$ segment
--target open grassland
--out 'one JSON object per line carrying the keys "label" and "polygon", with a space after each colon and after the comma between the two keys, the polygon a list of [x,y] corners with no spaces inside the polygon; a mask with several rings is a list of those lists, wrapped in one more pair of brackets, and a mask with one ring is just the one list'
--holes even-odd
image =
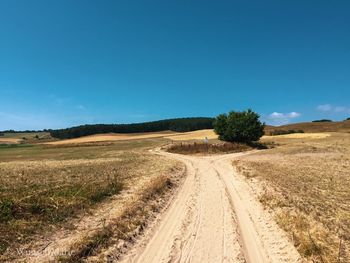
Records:
{"label": "open grassland", "polygon": [[25,144],[15,145],[0,145],[0,162],[22,160],[59,160],[82,159],[94,159],[97,157],[112,157],[117,153],[121,151],[140,150],[148,149],[165,144],[168,141],[161,139],[147,139],[143,140],[137,140],[96,143],[87,143],[67,145]]}
{"label": "open grassland", "polygon": [[175,141],[179,141],[196,140],[201,140],[205,139],[206,136],[208,140],[209,139],[217,139],[218,137],[212,129],[207,129],[203,130],[199,130],[190,132],[186,132],[169,136],[165,136],[165,138]]}
{"label": "open grassland", "polygon": [[267,140],[275,138],[280,139],[284,138],[287,139],[317,139],[326,138],[332,135],[328,134],[329,133],[292,133],[290,134],[278,135],[268,136],[264,136],[263,139]]}
{"label": "open grassland", "polygon": [[350,262],[350,133],[329,133],[330,136],[307,137],[279,136],[265,137],[263,141],[274,142],[278,147],[251,155],[243,157],[233,163],[239,173],[247,177],[265,207],[272,211],[279,225],[288,233],[301,255],[311,262]]}
{"label": "open grassland", "polygon": [[[206,137],[209,139],[217,139],[217,136],[212,129],[206,129],[202,130],[198,130],[189,132],[182,132],[166,131],[158,132],[136,133],[114,133],[98,134],[71,139],[59,140],[51,137],[48,132],[36,132],[28,133],[24,132],[18,133],[6,133],[0,137],[0,144],[31,143],[45,143],[53,145],[79,144],[83,143],[106,142],[126,140],[137,140],[151,138],[160,138],[169,139],[175,141],[202,140]],[[289,131],[291,130],[296,131],[300,130],[307,133],[334,132],[350,132],[350,120],[346,121],[338,122],[310,122],[291,124],[277,127],[271,126],[265,126],[265,134],[270,134],[276,130]]]}
{"label": "open grassland", "polygon": [[312,122],[298,123],[285,125],[277,127],[270,126],[266,126],[265,130],[266,134],[270,134],[272,131],[277,130],[301,130],[308,133],[329,132],[350,132],[350,120],[346,120],[348,121],[332,122]]}
{"label": "open grassland", "polygon": [[0,136],[0,138],[16,138],[18,139],[29,138],[27,139],[32,138],[38,137],[39,138],[44,138],[48,136],[50,136],[49,132],[17,132],[15,133],[4,133],[4,135]]}
{"label": "open grassland", "polygon": [[19,138],[8,138],[0,137],[0,144],[17,144],[21,142],[21,139]]}
{"label": "open grassland", "polygon": [[[38,145],[16,145],[0,147],[0,261],[19,256],[12,252],[17,248],[40,239],[59,228],[74,228],[70,221],[77,217],[82,217],[86,214],[99,208],[101,204],[109,203],[116,196],[122,196],[126,193],[142,197],[141,199],[152,198],[146,194],[140,195],[146,188],[149,193],[157,193],[169,184],[169,176],[179,164],[175,162],[164,162],[162,157],[150,154],[147,150],[164,144],[164,140],[158,139],[123,141],[108,144],[74,145],[69,147]],[[113,207],[122,207],[126,202],[113,201]],[[126,223],[119,220],[119,224]],[[81,247],[85,244],[81,241]],[[135,227],[139,221],[134,223]]]}
{"label": "open grassland", "polygon": [[77,144],[97,142],[109,142],[116,141],[135,140],[156,138],[160,138],[167,139],[175,141],[196,140],[202,140],[206,137],[209,139],[217,139],[217,136],[211,128],[206,130],[201,130],[189,132],[184,132],[182,133],[169,131],[159,132],[141,133],[119,134],[115,133],[105,134],[100,134],[72,139],[62,140],[49,142],[45,143],[48,145],[60,145]]}
{"label": "open grassland", "polygon": [[177,134],[176,132],[168,131],[163,131],[165,132],[161,132],[139,133],[119,134],[115,133],[103,134],[98,134],[94,135],[81,137],[73,139],[61,140],[52,142],[48,142],[47,144],[52,145],[76,144],[84,143],[99,142],[117,141],[130,140],[136,140],[154,138],[162,138],[166,136]]}
{"label": "open grassland", "polygon": [[3,144],[9,144],[30,143],[40,143],[52,140],[51,135],[47,132],[22,132],[18,133],[4,133],[4,134],[0,136],[0,145]]}

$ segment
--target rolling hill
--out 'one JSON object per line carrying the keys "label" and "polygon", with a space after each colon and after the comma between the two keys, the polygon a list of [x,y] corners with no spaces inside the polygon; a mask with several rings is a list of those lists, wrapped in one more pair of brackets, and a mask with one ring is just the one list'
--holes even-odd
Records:
{"label": "rolling hill", "polygon": [[265,128],[265,132],[267,135],[271,132],[275,130],[302,130],[305,132],[311,133],[324,132],[350,132],[350,120],[345,120],[347,121],[335,122],[309,122],[297,123],[280,126],[266,126]]}

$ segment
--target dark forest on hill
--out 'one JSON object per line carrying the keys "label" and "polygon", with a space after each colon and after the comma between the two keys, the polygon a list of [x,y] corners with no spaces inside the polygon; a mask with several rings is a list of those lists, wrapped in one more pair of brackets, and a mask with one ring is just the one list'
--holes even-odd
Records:
{"label": "dark forest on hill", "polygon": [[179,132],[184,132],[197,130],[204,129],[209,129],[213,128],[213,118],[201,117],[195,117],[191,118],[183,118],[171,119],[148,122],[141,123],[123,124],[102,124],[84,125],[63,129],[51,130],[50,133],[52,137],[62,139],[67,139],[90,135],[105,133],[128,133],[151,132],[156,132],[169,130]]}

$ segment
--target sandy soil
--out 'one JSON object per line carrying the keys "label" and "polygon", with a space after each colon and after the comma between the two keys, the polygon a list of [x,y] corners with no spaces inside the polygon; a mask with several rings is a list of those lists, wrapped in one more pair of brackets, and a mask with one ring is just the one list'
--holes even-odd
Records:
{"label": "sandy soil", "polygon": [[0,144],[18,144],[21,140],[22,139],[16,138],[1,138],[0,136]]}
{"label": "sandy soil", "polygon": [[265,211],[254,195],[253,191],[246,182],[244,178],[234,172],[231,163],[232,159],[244,155],[240,153],[205,157],[178,155],[157,151],[157,153],[184,162],[187,168],[188,175],[182,187],[167,210],[149,232],[140,238],[134,247],[122,258],[120,262],[257,262],[261,263],[268,262],[301,262],[300,256],[294,247],[289,241],[283,231],[279,229],[269,213]]}

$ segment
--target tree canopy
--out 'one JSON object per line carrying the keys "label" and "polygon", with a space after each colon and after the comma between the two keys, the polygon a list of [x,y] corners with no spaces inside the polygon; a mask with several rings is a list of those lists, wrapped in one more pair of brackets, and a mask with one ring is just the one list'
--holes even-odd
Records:
{"label": "tree canopy", "polygon": [[219,135],[219,139],[221,140],[233,142],[240,142],[247,143],[259,140],[264,134],[264,124],[259,120],[260,116],[256,113],[249,109],[248,111],[238,112],[232,111],[227,114],[221,114],[216,117],[214,123],[214,128],[215,132]]}

